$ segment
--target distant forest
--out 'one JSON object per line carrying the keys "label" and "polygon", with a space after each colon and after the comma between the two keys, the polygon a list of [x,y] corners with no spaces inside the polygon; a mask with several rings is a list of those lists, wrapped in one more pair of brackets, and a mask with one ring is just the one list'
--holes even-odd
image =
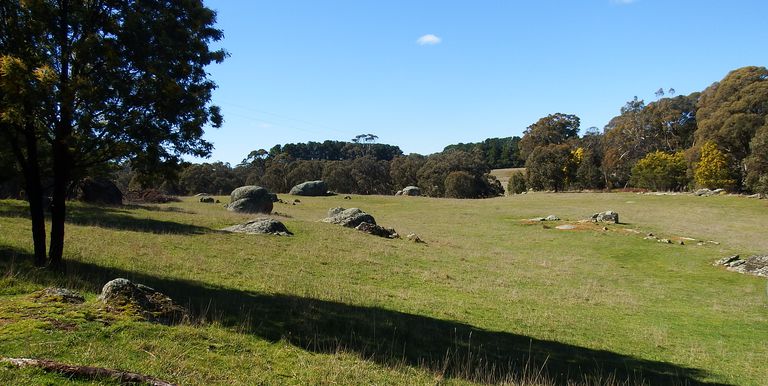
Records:
{"label": "distant forest", "polygon": [[[424,194],[435,197],[489,197],[505,193],[500,184],[489,172],[497,168],[526,168],[510,178],[508,192],[519,193],[529,189],[554,191],[635,188],[654,190],[687,190],[697,188],[723,189],[734,192],[768,193],[768,70],[764,67],[744,67],[733,71],[701,92],[676,96],[674,90],[658,89],[655,100],[647,103],[635,97],[620,108],[620,112],[603,127],[581,130],[579,117],[573,114],[553,113],[528,126],[521,137],[490,138],[480,142],[448,145],[442,152],[430,155],[404,154],[398,146],[379,143],[375,134],[362,134],[348,141],[292,143],[251,151],[237,166],[219,162],[196,164],[189,163],[157,165],[151,171],[132,168],[130,159],[105,169],[104,174],[112,177],[123,191],[154,189],[170,194],[227,194],[240,185],[259,185],[279,193],[287,192],[293,185],[310,180],[324,179],[332,190],[339,193],[374,194],[391,194],[409,185],[419,186]],[[11,196],[18,184],[12,168],[1,168],[4,194]],[[10,157],[0,157],[0,162],[11,163]]]}

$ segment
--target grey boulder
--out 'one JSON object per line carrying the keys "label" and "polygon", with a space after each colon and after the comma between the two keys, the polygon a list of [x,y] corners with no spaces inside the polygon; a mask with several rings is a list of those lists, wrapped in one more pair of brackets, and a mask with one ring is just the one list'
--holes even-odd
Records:
{"label": "grey boulder", "polygon": [[269,218],[262,218],[260,219],[256,219],[245,223],[232,226],[222,229],[224,231],[237,233],[256,234],[270,234],[286,236],[294,234],[288,230],[282,222]]}
{"label": "grey boulder", "polygon": [[324,196],[328,194],[328,189],[327,185],[324,181],[320,180],[314,181],[307,181],[292,187],[289,194],[293,195],[306,196]]}
{"label": "grey boulder", "polygon": [[230,202],[227,206],[228,210],[241,213],[261,213],[270,214],[273,208],[273,202],[277,201],[277,196],[261,186],[242,186],[232,191],[230,197]]}

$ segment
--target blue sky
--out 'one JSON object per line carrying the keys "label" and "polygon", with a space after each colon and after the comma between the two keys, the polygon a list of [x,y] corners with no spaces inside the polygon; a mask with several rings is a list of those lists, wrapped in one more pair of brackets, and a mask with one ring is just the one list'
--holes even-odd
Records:
{"label": "blue sky", "polygon": [[205,0],[207,6],[218,11],[218,27],[224,30],[225,38],[220,44],[232,55],[222,64],[209,67],[209,72],[218,85],[213,102],[222,107],[225,123],[221,129],[208,129],[205,137],[216,145],[211,159],[237,164],[252,150],[292,142],[348,140],[361,133],[378,134],[380,142],[401,146],[405,153],[431,154],[452,143],[481,141],[486,138],[518,135],[538,118],[557,112],[579,115],[583,131],[592,126],[603,127],[634,95],[649,102],[655,100],[654,91],[662,87],[683,94],[700,91],[738,67],[749,65],[768,66],[768,1],[762,0],[570,0],[510,1],[289,0]]}

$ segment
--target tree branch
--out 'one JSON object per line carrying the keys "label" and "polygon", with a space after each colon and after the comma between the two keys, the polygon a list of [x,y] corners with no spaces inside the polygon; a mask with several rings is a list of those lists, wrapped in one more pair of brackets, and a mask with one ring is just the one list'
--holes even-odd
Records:
{"label": "tree branch", "polygon": [[39,368],[45,371],[94,379],[97,378],[110,378],[123,383],[140,382],[154,386],[176,386],[176,385],[156,378],[136,373],[96,367],[72,365],[69,365],[49,360],[22,358],[0,358],[0,363],[7,363],[19,367],[34,367]]}

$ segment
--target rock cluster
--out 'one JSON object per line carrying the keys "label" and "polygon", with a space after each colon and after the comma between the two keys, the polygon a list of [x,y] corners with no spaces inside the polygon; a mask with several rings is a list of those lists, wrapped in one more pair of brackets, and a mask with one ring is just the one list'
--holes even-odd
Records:
{"label": "rock cluster", "polygon": [[768,255],[755,255],[743,260],[741,259],[739,255],[733,255],[721,259],[713,264],[717,266],[722,266],[731,271],[765,277],[768,277]]}
{"label": "rock cluster", "polygon": [[373,216],[365,212],[358,208],[352,208],[346,209],[341,207],[333,208],[328,211],[328,217],[322,220],[324,222],[336,224],[356,229],[363,232],[381,237],[392,238],[400,238],[395,230],[391,228],[387,228],[377,225],[376,221]]}
{"label": "rock cluster", "polygon": [[294,234],[288,230],[282,222],[269,218],[260,218],[258,219],[252,220],[245,223],[232,226],[222,229],[224,231],[237,233],[256,234],[271,234],[285,236]]}
{"label": "rock cluster", "polygon": [[347,227],[354,228],[365,222],[373,224],[376,224],[374,217],[358,208],[351,208],[347,209],[340,207],[333,208],[328,211],[328,217],[327,217],[321,221],[341,225]]}
{"label": "rock cluster", "polygon": [[596,213],[591,216],[591,220],[594,222],[608,222],[618,224],[619,222],[619,213],[609,210],[604,212]]}
{"label": "rock cluster", "polygon": [[289,194],[293,195],[306,196],[324,196],[328,195],[328,189],[327,185],[324,181],[320,180],[314,181],[307,181],[296,185],[291,188]]}
{"label": "rock cluster", "polygon": [[393,228],[386,228],[379,225],[367,222],[363,222],[354,228],[365,233],[381,237],[390,238],[398,238],[400,237],[397,233]]}
{"label": "rock cluster", "polygon": [[242,186],[232,191],[230,197],[230,202],[227,206],[227,210],[243,213],[263,213],[270,214],[273,208],[273,202],[277,202],[277,196],[266,189],[258,186]]}
{"label": "rock cluster", "polygon": [[168,324],[180,321],[187,316],[187,311],[182,307],[177,304],[170,298],[164,294],[144,285],[136,283],[123,278],[117,278],[105,284],[99,297],[109,310],[123,312],[131,312],[143,317],[150,321]]}
{"label": "rock cluster", "polygon": [[558,216],[554,215],[549,215],[545,217],[541,217],[533,218],[529,219],[529,221],[560,221],[560,219]]}
{"label": "rock cluster", "polygon": [[704,196],[706,197],[715,195],[724,194],[726,190],[722,189],[716,189],[712,190],[705,188],[703,188],[696,191],[692,193],[696,196]]}

